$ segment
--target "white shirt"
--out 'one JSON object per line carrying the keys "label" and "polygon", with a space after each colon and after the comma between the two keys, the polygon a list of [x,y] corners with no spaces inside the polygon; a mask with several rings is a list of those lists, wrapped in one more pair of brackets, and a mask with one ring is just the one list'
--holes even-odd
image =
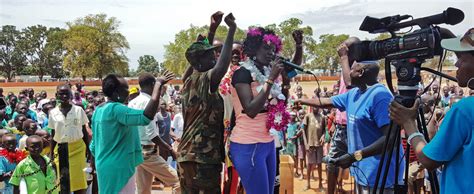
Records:
{"label": "white shirt", "polygon": [[68,112],[66,117],[64,117],[63,113],[60,111],[59,106],[55,108],[50,111],[48,123],[48,127],[56,131],[53,138],[55,142],[62,143],[71,143],[82,139],[83,137],[82,126],[89,123],[87,116],[85,112],[81,107],[72,104],[71,110]]}
{"label": "white shirt", "polygon": [[46,120],[47,118],[46,112],[45,114],[43,111],[41,111],[37,113],[37,121],[40,128],[44,128],[42,126],[44,122],[45,118]]}
{"label": "white shirt", "polygon": [[184,121],[182,114],[183,113],[179,113],[175,115],[173,120],[171,124],[171,128],[175,130],[174,131],[175,135],[180,139],[183,133]]}
{"label": "white shirt", "polygon": [[[138,131],[140,136],[141,144],[144,145],[154,145],[154,144],[151,140],[157,136],[159,135],[159,131],[155,124],[156,122],[156,117],[154,117],[155,119],[147,125],[145,126],[138,126]],[[148,104],[151,99],[151,96],[145,93],[141,92],[140,91],[140,95],[128,103],[128,107],[139,110],[144,110]]]}

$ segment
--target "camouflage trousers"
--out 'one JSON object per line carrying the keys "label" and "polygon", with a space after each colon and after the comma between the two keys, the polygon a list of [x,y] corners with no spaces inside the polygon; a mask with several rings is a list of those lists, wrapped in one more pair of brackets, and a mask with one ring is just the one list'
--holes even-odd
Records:
{"label": "camouflage trousers", "polygon": [[221,194],[221,187],[220,183],[221,179],[222,164],[205,164],[193,162],[179,162],[178,165],[178,169],[182,194]]}

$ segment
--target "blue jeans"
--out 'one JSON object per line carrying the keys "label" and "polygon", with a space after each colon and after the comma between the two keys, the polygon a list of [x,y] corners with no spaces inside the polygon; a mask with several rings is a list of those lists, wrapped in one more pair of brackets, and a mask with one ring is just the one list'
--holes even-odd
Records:
{"label": "blue jeans", "polygon": [[276,174],[276,155],[274,141],[268,143],[242,144],[231,142],[230,145],[230,155],[234,166],[238,172],[245,190],[247,194],[273,194]]}

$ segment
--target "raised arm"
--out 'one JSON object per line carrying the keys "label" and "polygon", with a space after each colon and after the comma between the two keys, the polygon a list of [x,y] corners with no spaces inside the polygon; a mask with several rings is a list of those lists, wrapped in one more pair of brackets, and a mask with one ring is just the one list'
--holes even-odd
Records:
{"label": "raised arm", "polygon": [[232,47],[234,36],[236,29],[236,25],[234,16],[230,12],[224,19],[225,23],[229,26],[229,30],[225,41],[223,46],[222,51],[216,65],[212,70],[211,68],[210,77],[211,84],[210,88],[211,92],[215,92],[218,88],[222,78],[223,78],[227,71],[230,64]]}
{"label": "raised arm", "polygon": [[211,20],[208,34],[207,39],[208,37],[209,43],[211,43],[212,45],[215,35],[215,33],[222,20],[224,13],[220,11],[216,11],[211,17]]}
{"label": "raised arm", "polygon": [[[211,43],[212,45],[215,35],[215,33],[222,20],[223,15],[224,13],[220,11],[217,11],[211,16],[211,20],[208,34],[207,38],[210,44]],[[188,67],[182,77],[183,83],[185,82],[187,78],[191,75],[194,69],[193,70],[192,66],[188,66]],[[198,39],[199,41],[199,36]]]}
{"label": "raised arm", "polygon": [[[295,30],[294,32],[293,30],[292,36],[295,42],[295,48],[296,48],[294,56],[292,62],[296,64],[301,65],[302,64],[303,52],[303,45],[302,47],[303,41],[303,32],[300,30]],[[291,81],[288,77],[286,73],[287,72],[282,72],[283,84],[282,92],[285,96],[287,101],[289,96],[290,82]]]}
{"label": "raised arm", "polygon": [[294,32],[293,30],[292,36],[295,42],[295,53],[292,62],[295,64],[301,65],[303,60],[303,31],[299,30],[295,30]]}
{"label": "raised arm", "polygon": [[351,84],[350,71],[350,67],[348,53],[349,52],[348,47],[345,43],[342,43],[337,49],[338,54],[340,58],[341,67],[342,69],[342,73],[343,79],[345,86],[350,86]]}
{"label": "raised arm", "polygon": [[157,78],[157,79],[151,98],[151,99],[144,110],[144,114],[148,119],[153,120],[153,119],[156,114],[159,104],[160,97],[162,86],[166,83],[171,80],[175,77],[174,74],[166,70],[165,70],[162,77]]}

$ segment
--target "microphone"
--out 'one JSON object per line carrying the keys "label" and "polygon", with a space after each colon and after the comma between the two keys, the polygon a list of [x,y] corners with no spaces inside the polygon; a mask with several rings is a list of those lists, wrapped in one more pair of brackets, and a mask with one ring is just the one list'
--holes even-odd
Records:
{"label": "microphone", "polygon": [[300,66],[291,62],[290,61],[290,60],[281,56],[277,55],[275,55],[275,58],[277,58],[281,59],[281,62],[287,67],[291,69],[295,69],[300,71],[303,72],[310,74],[314,74],[311,71],[307,70],[306,70]]}
{"label": "microphone", "polygon": [[455,8],[449,7],[448,9],[439,14],[434,15],[416,19],[402,23],[396,24],[395,27],[398,28],[403,28],[415,25],[429,25],[447,23],[445,24],[453,25],[457,24],[463,21],[464,19],[464,12],[461,10]]}

